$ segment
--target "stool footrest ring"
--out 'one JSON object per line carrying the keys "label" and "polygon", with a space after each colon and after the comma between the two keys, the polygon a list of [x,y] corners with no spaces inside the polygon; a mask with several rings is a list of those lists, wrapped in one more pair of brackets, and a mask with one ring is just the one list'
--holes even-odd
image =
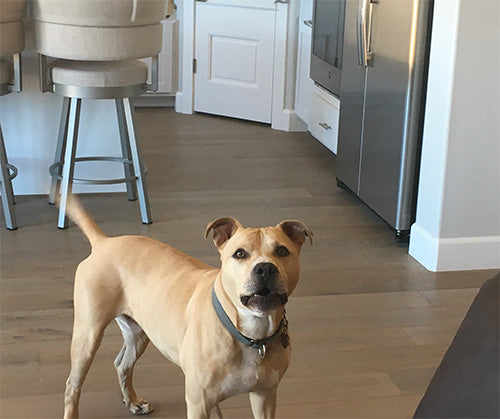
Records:
{"label": "stool footrest ring", "polygon": [[9,180],[13,180],[18,174],[18,170],[17,167],[11,164],[7,163],[7,166],[10,171],[12,171],[13,172],[9,174]]}
{"label": "stool footrest ring", "polygon": [[[73,178],[73,183],[82,184],[102,185],[134,182],[138,179],[137,176],[130,176],[116,179],[91,179]],[[91,157],[80,157],[75,159],[75,163],[79,162],[96,161],[114,162],[116,163],[127,164],[133,166],[133,162],[128,159],[120,157],[96,156]],[[62,180],[62,176],[60,172],[64,162],[56,162],[49,167],[49,172],[54,179]],[[146,175],[148,171],[147,165],[143,165],[143,174]],[[16,173],[17,175],[17,168]]]}

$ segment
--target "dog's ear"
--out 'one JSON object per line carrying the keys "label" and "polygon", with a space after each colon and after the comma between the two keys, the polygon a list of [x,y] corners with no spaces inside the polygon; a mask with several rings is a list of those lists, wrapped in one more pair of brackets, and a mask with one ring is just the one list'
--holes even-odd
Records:
{"label": "dog's ear", "polygon": [[304,224],[302,222],[295,220],[285,220],[278,224],[277,227],[281,228],[288,237],[295,243],[300,247],[304,242],[307,236],[312,246],[313,241],[312,239],[313,235],[312,231]]}
{"label": "dog's ear", "polygon": [[216,220],[208,224],[205,234],[205,238],[207,238],[210,232],[213,231],[213,240],[215,244],[218,248],[222,245],[233,236],[237,229],[241,227],[241,225],[239,221],[231,217],[224,217]]}

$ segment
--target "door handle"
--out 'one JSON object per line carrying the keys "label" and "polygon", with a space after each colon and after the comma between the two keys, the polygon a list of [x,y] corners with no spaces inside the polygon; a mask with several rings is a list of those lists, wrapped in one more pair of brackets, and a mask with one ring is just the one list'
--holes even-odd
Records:
{"label": "door handle", "polygon": [[303,23],[307,26],[311,28],[312,28],[313,24],[313,20],[311,19],[307,20],[304,20]]}
{"label": "door handle", "polygon": [[325,122],[320,122],[318,123],[323,129],[328,130],[332,129],[331,128],[331,126]]}
{"label": "door handle", "polygon": [[370,52],[371,36],[371,29],[372,7],[372,1],[368,0],[359,0],[358,6],[357,25],[357,36],[358,58],[359,65],[363,67],[368,67],[373,56],[372,50]]}

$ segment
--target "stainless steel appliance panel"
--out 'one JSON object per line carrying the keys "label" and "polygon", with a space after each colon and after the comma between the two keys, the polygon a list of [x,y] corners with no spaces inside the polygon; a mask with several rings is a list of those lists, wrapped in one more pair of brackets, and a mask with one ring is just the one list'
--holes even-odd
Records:
{"label": "stainless steel appliance panel", "polygon": [[398,232],[410,230],[414,215],[421,135],[423,122],[427,66],[431,24],[432,0],[346,0],[344,60],[341,89],[341,107],[340,111],[337,168],[338,181],[355,193]]}
{"label": "stainless steel appliance panel", "polygon": [[343,52],[344,16],[345,0],[314,0],[313,11],[312,46],[310,76],[314,81],[337,96],[339,96]]}
{"label": "stainless steel appliance panel", "polygon": [[351,23],[356,22],[358,11],[357,2],[347,1],[345,13],[345,21],[350,24],[345,26],[344,39],[343,61],[345,70],[342,75],[342,80],[340,88],[341,105],[340,107],[338,140],[338,157],[336,163],[337,176],[348,188],[357,193],[359,184],[359,177],[361,142],[363,130],[366,70],[358,64],[358,47],[356,26]]}
{"label": "stainless steel appliance panel", "polygon": [[372,54],[369,66],[367,70],[363,147],[360,163],[363,169],[360,173],[358,196],[396,229],[402,229],[397,225],[398,200],[401,172],[401,161],[405,138],[405,123],[408,110],[406,103],[410,88],[410,68],[409,57],[412,41],[413,0],[384,0],[372,5],[370,47]]}

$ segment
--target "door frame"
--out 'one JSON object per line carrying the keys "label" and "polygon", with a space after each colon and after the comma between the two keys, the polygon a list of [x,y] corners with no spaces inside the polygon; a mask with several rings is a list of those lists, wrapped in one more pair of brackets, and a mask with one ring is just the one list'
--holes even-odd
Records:
{"label": "door frame", "polygon": [[[288,50],[290,46],[288,37],[289,27],[289,3],[276,2],[276,15],[274,33],[274,59],[272,105],[271,118],[271,128],[286,131],[305,131],[305,125],[296,115],[294,109],[286,109],[287,60]],[[194,75],[192,71],[195,46],[195,15],[196,11],[195,0],[183,0],[177,1],[180,26],[180,40],[179,81],[180,91],[176,93],[175,108],[176,112],[188,114],[194,114]],[[290,16],[290,22],[295,22],[294,18]]]}

